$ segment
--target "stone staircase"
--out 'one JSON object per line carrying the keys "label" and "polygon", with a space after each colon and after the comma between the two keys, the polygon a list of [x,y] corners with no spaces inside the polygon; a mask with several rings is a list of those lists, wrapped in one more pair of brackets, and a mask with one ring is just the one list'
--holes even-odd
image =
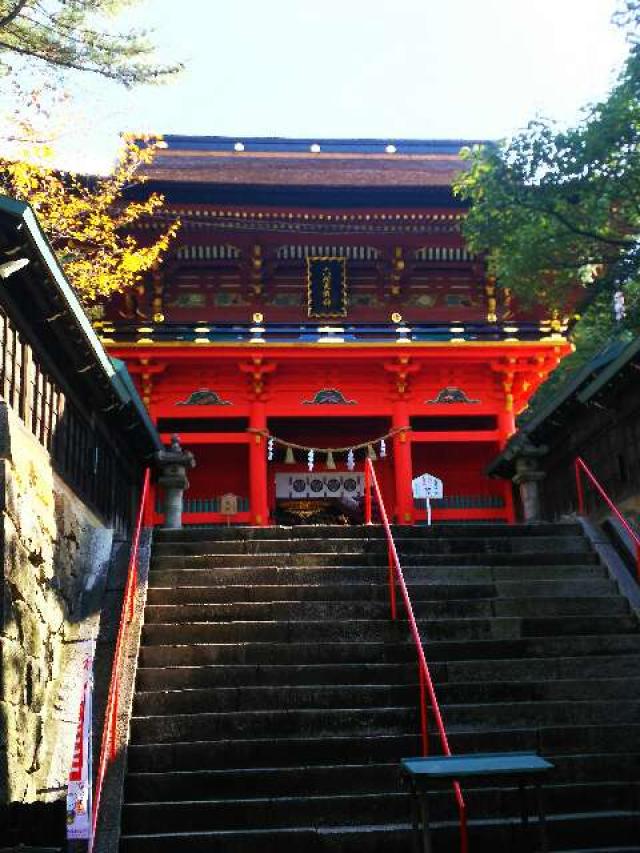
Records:
{"label": "stone staircase", "polygon": [[[389,621],[386,582],[386,547],[379,527],[299,527],[191,530],[156,533],[132,718],[120,846],[121,853],[161,853],[177,851],[387,853],[411,850],[408,795],[399,786],[398,759],[419,754],[417,668],[405,621]],[[551,851],[640,851],[639,783],[640,725],[640,634],[636,620],[577,526],[563,525],[396,528],[397,543],[454,752],[538,749],[558,766],[545,794]],[[488,785],[466,788],[472,853],[523,850],[516,831],[519,806],[516,790]],[[453,796],[448,789],[432,797],[432,818],[437,821],[436,851],[457,851],[457,821]],[[432,752],[441,752],[434,737]]]}

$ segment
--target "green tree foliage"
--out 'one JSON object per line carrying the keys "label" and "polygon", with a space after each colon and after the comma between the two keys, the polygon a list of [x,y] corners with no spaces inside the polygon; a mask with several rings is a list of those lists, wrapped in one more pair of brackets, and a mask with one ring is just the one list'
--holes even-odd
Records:
{"label": "green tree foliage", "polygon": [[43,68],[91,72],[116,81],[128,87],[141,83],[155,82],[180,70],[180,65],[156,65],[152,60],[154,50],[145,31],[114,32],[111,27],[112,21],[118,14],[134,4],[136,0],[0,0],[0,66],[6,71],[20,58],[41,63]]}
{"label": "green tree foliage", "polygon": [[[456,181],[455,192],[472,204],[463,229],[471,250],[486,254],[490,273],[496,276],[499,287],[509,288],[521,304],[538,303],[563,314],[576,309],[583,315],[571,333],[577,352],[564,361],[549,387],[543,387],[544,397],[569,371],[582,364],[613,335],[640,332],[640,43],[637,36],[640,23],[640,0],[626,0],[613,20],[628,31],[629,54],[607,98],[588,108],[580,124],[565,130],[549,120],[537,119],[510,140],[462,152],[469,168]],[[614,322],[612,300],[614,292],[624,292],[626,316],[621,323]]]}
{"label": "green tree foliage", "polygon": [[537,120],[507,142],[463,152],[471,168],[457,179],[456,193],[473,203],[465,224],[465,234],[471,250],[487,253],[491,272],[522,301],[541,301],[551,308],[566,308],[568,292],[578,283],[588,287],[595,280],[618,286],[635,276],[640,262],[637,236],[640,228],[640,56],[634,47],[620,79],[606,101],[594,106],[582,124],[563,132],[547,121]]}

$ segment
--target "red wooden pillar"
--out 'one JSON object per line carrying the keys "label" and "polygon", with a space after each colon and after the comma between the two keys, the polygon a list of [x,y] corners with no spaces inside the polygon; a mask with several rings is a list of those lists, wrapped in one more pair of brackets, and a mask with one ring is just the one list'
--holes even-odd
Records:
{"label": "red wooden pillar", "polygon": [[[250,509],[251,523],[257,526],[264,526],[268,524],[269,516],[267,486],[267,467],[266,438],[256,433],[251,433],[249,448],[249,475]],[[266,423],[265,404],[260,401],[253,401],[251,405],[249,425],[251,429],[266,431]]]}
{"label": "red wooden pillar", "polygon": [[498,417],[498,427],[500,438],[501,449],[503,448],[510,437],[515,431],[515,419],[513,411],[510,411],[505,409],[505,411],[501,412]]}
{"label": "red wooden pillar", "polygon": [[[412,472],[411,443],[408,428],[393,437],[393,457],[395,481],[395,515],[397,524],[413,524],[414,518],[414,512],[412,490]],[[393,405],[392,418],[392,428],[397,429],[410,426],[406,402],[402,400],[396,400]]]}
{"label": "red wooden pillar", "polygon": [[[499,447],[500,452],[504,448],[509,438],[515,431],[515,418],[512,408],[508,404],[504,411],[498,415]],[[507,479],[504,482],[504,496],[508,522],[512,524],[515,522],[515,511],[513,495],[513,486],[511,481]]]}

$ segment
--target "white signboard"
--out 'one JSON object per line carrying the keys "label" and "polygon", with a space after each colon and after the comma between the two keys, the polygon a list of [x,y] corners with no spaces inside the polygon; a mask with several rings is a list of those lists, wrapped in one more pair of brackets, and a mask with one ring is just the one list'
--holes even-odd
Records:
{"label": "white signboard", "polygon": [[432,475],[425,473],[413,479],[412,483],[413,497],[420,498],[441,499],[443,496],[443,484],[441,480]]}
{"label": "white signboard", "polygon": [[92,740],[91,736],[92,720],[92,674],[94,651],[93,641],[88,640],[83,661],[84,679],[72,765],[69,776],[67,798],[67,840],[84,840],[90,838],[92,804],[91,800],[92,770]]}
{"label": "white signboard", "polygon": [[412,489],[413,497],[419,499],[426,499],[427,521],[428,525],[431,526],[431,505],[430,501],[433,499],[441,499],[443,496],[443,482],[436,477],[427,473],[425,473],[412,480]]}

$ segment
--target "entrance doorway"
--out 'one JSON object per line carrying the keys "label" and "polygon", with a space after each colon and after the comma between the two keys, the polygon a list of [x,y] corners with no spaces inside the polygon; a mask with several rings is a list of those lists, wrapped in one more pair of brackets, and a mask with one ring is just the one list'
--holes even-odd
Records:
{"label": "entrance doorway", "polygon": [[[351,417],[323,411],[303,418],[269,418],[268,433],[276,438],[268,473],[269,502],[273,519],[279,524],[361,524],[364,519],[363,497],[364,481],[364,462],[369,450],[366,444],[370,443],[376,455],[380,455],[379,439],[390,430],[390,421],[386,418]],[[375,463],[383,490],[393,483],[391,460],[386,456]],[[351,471],[348,465],[348,450],[354,448],[354,466]],[[313,449],[313,469],[309,470],[308,448]]]}

